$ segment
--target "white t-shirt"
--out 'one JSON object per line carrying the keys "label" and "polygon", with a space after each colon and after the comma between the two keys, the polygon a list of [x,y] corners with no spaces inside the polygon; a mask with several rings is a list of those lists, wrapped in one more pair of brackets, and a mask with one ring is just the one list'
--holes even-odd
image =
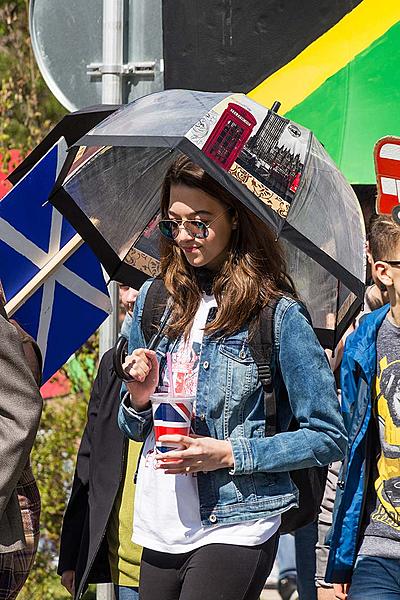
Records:
{"label": "white t-shirt", "polygon": [[[155,440],[153,430],[146,439],[139,466],[135,500],[133,541],[141,546],[161,552],[174,553],[184,553],[208,544],[217,543],[252,546],[264,543],[276,532],[280,525],[280,516],[225,525],[216,524],[205,528],[201,523],[199,499],[196,474],[178,475],[166,474],[160,469],[155,469]],[[181,343],[175,348],[172,355],[173,375],[175,393],[192,395],[196,394],[199,361],[204,329],[210,309],[216,306],[214,296],[203,295],[195,317],[189,340]],[[168,391],[168,381],[165,377],[163,384],[163,391]]]}

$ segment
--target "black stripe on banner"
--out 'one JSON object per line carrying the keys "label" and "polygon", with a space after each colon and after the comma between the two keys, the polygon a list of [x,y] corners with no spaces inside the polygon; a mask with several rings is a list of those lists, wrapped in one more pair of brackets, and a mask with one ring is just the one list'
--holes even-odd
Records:
{"label": "black stripe on banner", "polygon": [[166,89],[180,88],[213,91],[223,91],[227,90],[248,92],[270,75],[289,62],[310,44],[332,27],[359,4],[362,0],[197,0],[163,0],[163,43],[165,67],[164,80]]}

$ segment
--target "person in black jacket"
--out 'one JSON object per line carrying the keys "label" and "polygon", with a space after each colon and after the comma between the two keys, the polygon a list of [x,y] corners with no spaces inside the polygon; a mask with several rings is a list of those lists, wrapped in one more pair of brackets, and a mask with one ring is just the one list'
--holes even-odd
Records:
{"label": "person in black jacket", "polygon": [[[133,477],[141,444],[129,442],[118,428],[117,419],[121,383],[113,369],[113,348],[103,355],[93,387],[88,408],[88,417],[78,454],[71,496],[63,520],[58,571],[61,576],[61,582],[76,599],[80,599],[89,583],[113,582],[116,596],[118,600],[136,599],[138,583],[141,548],[131,542],[133,519],[133,504],[134,490]],[[129,321],[137,291],[120,285],[120,297],[128,312],[127,317]]]}

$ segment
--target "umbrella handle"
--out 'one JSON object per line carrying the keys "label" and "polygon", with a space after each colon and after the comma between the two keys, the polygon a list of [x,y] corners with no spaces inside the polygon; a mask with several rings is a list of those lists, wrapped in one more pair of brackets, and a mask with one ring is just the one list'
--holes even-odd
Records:
{"label": "umbrella handle", "polygon": [[122,380],[127,382],[132,380],[124,370],[122,366],[128,353],[128,340],[124,336],[120,336],[114,348],[113,355],[113,367],[116,374]]}
{"label": "umbrella handle", "polygon": [[[113,357],[113,367],[115,372],[120,379],[126,382],[133,381],[133,380],[124,370],[122,366],[128,353],[128,341],[124,336],[120,336],[114,348]],[[147,349],[152,350],[157,346],[162,336],[172,310],[171,305],[167,309],[163,319],[157,331],[150,340],[149,344],[147,345]]]}

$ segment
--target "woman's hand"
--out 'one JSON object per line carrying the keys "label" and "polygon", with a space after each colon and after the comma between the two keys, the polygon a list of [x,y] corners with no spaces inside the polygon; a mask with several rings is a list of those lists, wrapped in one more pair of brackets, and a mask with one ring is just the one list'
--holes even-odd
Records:
{"label": "woman's hand", "polygon": [[159,438],[166,446],[169,443],[177,443],[185,447],[181,450],[173,450],[160,456],[157,462],[158,468],[162,469],[168,474],[186,474],[196,472],[204,472],[211,471],[223,468],[232,468],[234,464],[232,448],[229,440],[217,440],[213,438],[194,435],[189,436],[173,435],[164,435]]}
{"label": "woman's hand", "polygon": [[73,597],[74,593],[75,573],[75,571],[73,570],[67,570],[62,573],[61,579],[61,583],[67,590]]}
{"label": "woman's hand", "polygon": [[159,367],[155,351],[140,348],[135,350],[132,354],[127,356],[122,366],[127,375],[131,377],[133,381],[125,383],[131,396],[131,402],[136,411],[142,411],[149,407],[149,398],[155,392],[159,376]]}

